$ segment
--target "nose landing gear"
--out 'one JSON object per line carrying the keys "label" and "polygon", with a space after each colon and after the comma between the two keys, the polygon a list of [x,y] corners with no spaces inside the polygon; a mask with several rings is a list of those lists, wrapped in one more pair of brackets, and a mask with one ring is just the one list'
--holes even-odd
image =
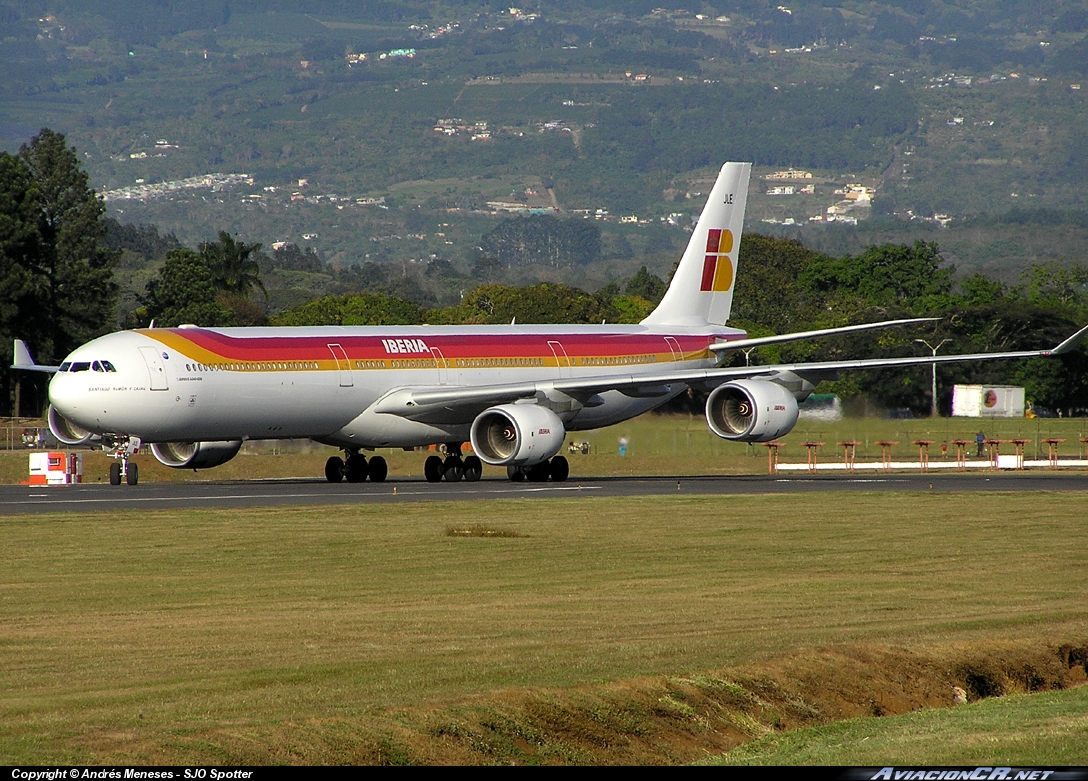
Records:
{"label": "nose landing gear", "polygon": [[120,485],[123,479],[128,485],[133,486],[138,485],[138,465],[129,459],[138,453],[142,443],[139,437],[120,437],[112,440],[107,453],[110,457],[117,459],[110,466],[109,478],[111,485]]}

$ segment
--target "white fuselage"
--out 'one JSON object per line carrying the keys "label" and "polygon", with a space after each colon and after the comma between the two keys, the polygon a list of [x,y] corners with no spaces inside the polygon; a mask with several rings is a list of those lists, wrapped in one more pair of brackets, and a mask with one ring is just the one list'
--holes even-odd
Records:
{"label": "white fuselage", "polygon": [[[707,345],[718,340],[742,338],[744,333],[719,326],[659,329],[637,326],[433,326],[203,329],[187,327],[114,333],[87,343],[69,355],[49,386],[50,402],[65,418],[95,434],[138,437],[145,442],[309,438],[347,448],[413,447],[440,442],[466,441],[471,420],[429,424],[373,410],[375,403],[394,390],[421,388],[482,388],[521,382],[547,383],[560,380],[645,373],[714,366],[716,358]],[[560,416],[569,430],[583,430],[613,424],[656,407],[686,387],[678,384],[666,395],[642,399],[606,390],[592,406],[575,405]]]}

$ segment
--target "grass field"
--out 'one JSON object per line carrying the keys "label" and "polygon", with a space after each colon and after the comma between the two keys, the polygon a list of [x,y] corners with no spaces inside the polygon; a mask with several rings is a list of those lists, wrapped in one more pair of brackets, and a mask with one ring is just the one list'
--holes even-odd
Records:
{"label": "grass field", "polygon": [[[850,717],[951,705],[953,684],[981,695],[1067,687],[1083,682],[1088,632],[1088,560],[1081,493],[952,495],[878,493],[836,497],[834,504],[799,495],[667,498],[460,503],[0,517],[0,756],[5,763],[688,762],[770,734]],[[956,762],[993,758],[992,751],[963,738]],[[1077,739],[1060,754],[1070,763],[1088,763],[1088,743]],[[1043,741],[1030,761],[1044,763],[1053,744]],[[968,720],[948,737],[975,730]]]}
{"label": "grass field", "polygon": [[[725,441],[712,434],[701,416],[648,414],[615,426],[593,431],[568,433],[567,441],[588,441],[592,447],[589,455],[563,453],[570,459],[571,476],[753,474],[767,473],[767,456],[765,447]],[[879,462],[882,452],[876,441],[887,440],[900,442],[892,451],[893,460],[917,461],[918,448],[910,443],[917,439],[935,440],[930,459],[940,460],[940,443],[962,438],[973,442],[976,431],[983,430],[988,438],[1028,438],[1027,457],[1047,458],[1046,438],[1063,438],[1058,452],[1062,458],[1084,457],[1084,447],[1078,439],[1088,436],[1088,418],[1060,419],[1001,419],[985,421],[956,418],[889,420],[867,418],[846,418],[834,423],[804,420],[785,438],[780,461],[805,463],[804,441],[822,441],[821,461],[841,461],[842,453],[836,442],[848,440],[858,441],[856,460]],[[148,454],[137,457],[141,481],[245,479],[259,477],[321,477],[325,460],[336,450],[306,441],[286,442],[248,442],[238,457],[219,468],[197,472],[164,468]],[[426,453],[384,449],[377,452],[388,460],[391,477],[420,477]],[[19,450],[0,452],[0,483],[16,483],[27,478],[27,450]],[[108,480],[108,459],[99,453],[87,452],[84,469],[86,482],[102,482]],[[11,425],[2,441],[17,441],[23,427],[33,424],[23,421]],[[617,444],[622,436],[629,440],[628,455],[620,458]],[[485,466],[485,475],[505,475],[505,470]],[[947,460],[955,460],[954,446],[949,444]]]}
{"label": "grass field", "polygon": [[959,709],[929,709],[889,718],[865,717],[768,736],[707,761],[711,764],[783,764],[880,766],[892,755],[899,764],[955,765],[985,757],[1014,766],[1034,764],[1042,757],[1052,766],[1084,764],[1084,746],[1088,744],[1088,686],[1072,690],[985,700]]}

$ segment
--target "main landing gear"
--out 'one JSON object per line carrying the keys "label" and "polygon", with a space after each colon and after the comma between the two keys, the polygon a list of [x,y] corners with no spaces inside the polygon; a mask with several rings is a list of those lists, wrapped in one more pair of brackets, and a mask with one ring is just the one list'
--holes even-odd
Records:
{"label": "main landing gear", "polygon": [[[475,482],[481,480],[483,464],[479,457],[472,455],[463,458],[461,451],[461,443],[446,443],[445,456],[429,455],[424,464],[424,476],[429,483],[466,481]],[[388,469],[385,459],[380,456],[373,456],[368,460],[357,451],[345,451],[346,459],[336,456],[330,457],[325,464],[325,477],[329,483],[339,483],[345,479],[351,483],[360,483],[368,480],[377,483],[386,479]],[[569,464],[564,456],[558,455],[547,461],[530,466],[507,467],[507,475],[512,482],[544,482],[550,480],[556,482],[565,481],[569,474]]]}
{"label": "main landing gear", "polygon": [[547,461],[530,466],[507,467],[507,473],[510,480],[517,483],[526,480],[532,482],[543,482],[550,479],[556,482],[561,482],[566,480],[569,474],[569,464],[565,457],[558,455]]}
{"label": "main landing gear", "polygon": [[482,473],[482,461],[475,455],[462,458],[460,443],[451,443],[446,445],[446,458],[434,455],[427,458],[424,465],[424,474],[427,481],[434,483],[444,480],[448,482],[457,482],[463,479],[468,482],[474,482],[480,480]]}
{"label": "main landing gear", "polygon": [[142,443],[138,437],[124,437],[113,440],[107,452],[109,456],[118,460],[110,464],[109,476],[110,484],[116,486],[121,484],[123,479],[130,486],[138,485],[138,465],[129,459],[138,453]]}
{"label": "main landing gear", "polygon": [[338,483],[345,479],[350,483],[360,483],[365,481],[369,478],[372,482],[379,483],[386,479],[388,471],[387,463],[382,456],[373,456],[368,460],[357,451],[345,451],[346,460],[338,456],[329,457],[325,466],[325,477],[329,483]]}

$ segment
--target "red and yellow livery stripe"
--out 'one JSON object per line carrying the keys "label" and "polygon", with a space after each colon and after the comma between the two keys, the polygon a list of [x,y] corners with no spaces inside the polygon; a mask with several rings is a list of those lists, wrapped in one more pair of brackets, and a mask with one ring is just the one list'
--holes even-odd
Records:
{"label": "red and yellow livery stripe", "polygon": [[[669,337],[680,350],[671,349],[661,335],[637,334],[506,334],[502,335],[426,334],[410,339],[342,334],[316,335],[232,336],[212,330],[187,328],[183,329],[144,329],[139,332],[195,362],[227,371],[268,371],[409,368],[436,368],[439,352],[447,368],[604,367],[709,359],[708,336]],[[401,350],[391,354],[388,342],[410,343],[413,353]],[[349,366],[341,365],[345,355]],[[333,345],[343,351],[334,353]]]}

